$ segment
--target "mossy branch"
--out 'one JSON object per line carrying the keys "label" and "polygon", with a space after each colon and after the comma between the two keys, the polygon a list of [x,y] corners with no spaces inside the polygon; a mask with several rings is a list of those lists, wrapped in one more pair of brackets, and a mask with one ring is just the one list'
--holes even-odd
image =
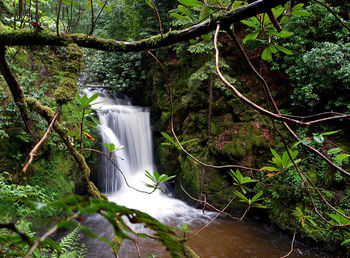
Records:
{"label": "mossy branch", "polygon": [[8,65],[6,58],[6,52],[5,47],[0,45],[0,70],[6,81],[9,87],[11,93],[17,106],[19,109],[23,120],[29,133],[31,133],[32,134],[29,122],[29,114],[26,101],[22,90],[14,75],[12,73]]}
{"label": "mossy branch", "polygon": [[212,17],[201,23],[192,26],[186,29],[177,31],[170,31],[164,34],[160,34],[143,40],[131,42],[126,42],[89,36],[84,34],[69,34],[61,35],[58,37],[56,33],[47,31],[40,31],[37,36],[36,33],[26,29],[8,31],[4,29],[0,29],[0,45],[14,46],[15,45],[49,45],[64,46],[73,43],[83,47],[116,52],[136,52],[168,46],[200,36],[214,30],[218,22],[225,26],[228,26],[232,24],[267,11],[279,5],[283,5],[288,0],[259,0],[248,5],[232,11]]}

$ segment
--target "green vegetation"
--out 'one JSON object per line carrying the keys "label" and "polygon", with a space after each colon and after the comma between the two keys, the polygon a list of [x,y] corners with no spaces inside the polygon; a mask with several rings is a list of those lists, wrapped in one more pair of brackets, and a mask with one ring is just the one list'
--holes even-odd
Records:
{"label": "green vegetation", "polygon": [[[349,222],[350,208],[349,160],[350,144],[348,123],[350,107],[350,26],[347,0],[293,1],[280,0],[272,1],[184,0],[173,1],[129,0],[116,1],[80,0],[48,1],[2,0],[0,4],[0,140],[0,253],[8,256],[61,257],[85,257],[87,248],[79,243],[79,230],[108,243],[116,256],[123,239],[149,236],[131,231],[124,220],[143,225],[154,231],[153,238],[166,247],[172,256],[197,257],[186,244],[186,233],[191,233],[186,223],[182,224],[183,239],[177,238],[172,229],[144,213],[109,202],[90,179],[90,169],[96,162],[100,144],[109,152],[104,154],[113,162],[112,154],[125,147],[108,143],[98,143],[95,101],[99,95],[86,96],[79,93],[78,78],[81,70],[88,74],[87,83],[104,83],[112,93],[129,95],[136,104],[151,106],[158,171],[145,172],[151,183],[145,185],[154,191],[169,183],[174,184],[175,194],[207,207],[222,209],[234,198],[233,202],[225,211],[231,213],[242,211],[261,214],[279,227],[306,239],[312,239],[325,248],[343,248],[344,253],[349,252],[350,240]],[[99,214],[113,226],[114,236],[112,240],[96,235],[88,228],[79,224],[75,218],[85,214]],[[54,231],[62,228],[73,229],[59,244],[46,237],[42,240],[35,232],[49,229]],[[22,170],[28,159],[28,154],[41,139],[45,140],[35,152],[33,161],[26,172]],[[215,60],[214,31],[218,23],[221,27],[219,32],[219,60]],[[59,116],[46,140],[42,138],[56,112]],[[261,114],[261,109],[273,112],[280,120],[271,122],[270,118]],[[287,122],[289,127],[279,121],[289,118],[296,123]],[[217,65],[226,80],[219,80]],[[330,5],[331,12],[321,4]]]}

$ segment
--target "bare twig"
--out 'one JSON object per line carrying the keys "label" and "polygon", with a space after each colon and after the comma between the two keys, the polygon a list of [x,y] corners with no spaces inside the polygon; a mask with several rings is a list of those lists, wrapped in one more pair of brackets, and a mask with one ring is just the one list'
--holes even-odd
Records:
{"label": "bare twig", "polygon": [[[324,197],[307,175],[301,171],[299,167],[296,164],[287,146],[287,144],[282,134],[279,130],[275,124],[274,118],[270,116],[275,129],[279,134],[286,149],[287,153],[289,157],[304,183],[307,187],[307,181],[315,188],[318,194],[326,204],[328,206],[337,213],[346,218],[350,219],[349,217],[332,206]],[[218,22],[216,33],[215,31],[214,43],[216,54],[216,68],[220,78],[225,84],[235,91],[237,91],[222,75],[219,68],[219,52],[218,48],[217,43],[218,34],[220,29],[220,25]],[[312,202],[315,211],[320,217],[323,220],[328,224],[335,227],[345,227],[350,226],[350,224],[342,225],[336,225],[328,221],[318,210],[316,206],[312,195],[309,188],[306,188]],[[278,114],[280,115],[279,109],[271,96],[271,100]],[[285,122],[287,121],[283,121],[286,128],[290,128]],[[269,88],[267,87],[267,91],[269,92]],[[263,79],[259,73],[261,78]]]}
{"label": "bare twig", "polygon": [[40,147],[45,141],[48,137],[53,127],[53,126],[57,119],[58,118],[61,107],[59,107],[56,112],[55,115],[52,120],[44,135],[41,139],[34,147],[29,154],[29,159],[25,166],[23,167],[22,172],[25,173],[28,168],[31,164],[36,153]]}
{"label": "bare twig", "polygon": [[156,16],[158,20],[160,32],[161,36],[163,36],[162,22],[161,21],[159,13],[156,6],[154,2],[154,0],[148,0],[150,1],[153,8]]}
{"label": "bare twig", "polygon": [[[265,93],[266,91],[268,96],[268,100],[272,103],[275,110],[280,116],[281,114],[271,94],[271,92],[268,85],[266,81],[256,69],[250,61],[248,57],[239,42],[235,34],[229,29],[226,30],[226,31],[234,41],[236,44],[245,60],[246,61],[253,72],[262,83],[264,87]],[[306,148],[320,157],[330,165],[346,176],[350,176],[350,173],[337,165],[319,151],[311,146],[303,143],[304,142],[301,142],[302,146]],[[288,124],[284,123],[283,124],[286,128],[298,142],[299,141],[301,140],[291,128],[290,128]],[[328,120],[330,117],[327,118],[319,119],[312,121],[310,121],[310,123],[321,122]],[[339,115],[338,112],[336,117],[337,119],[341,117],[347,117],[350,115],[345,115],[343,114]],[[327,112],[329,113],[322,113],[325,114],[329,114],[333,115],[335,113],[331,112]],[[317,114],[313,116],[308,116],[310,117],[314,117],[322,114]]]}
{"label": "bare twig", "polygon": [[[216,214],[216,216],[205,225],[201,228],[198,231],[188,238],[188,240],[192,239],[193,238],[199,234],[200,233],[214,221],[218,218],[218,216],[224,212],[229,206],[232,202],[234,200],[235,196],[234,196],[226,206]],[[244,216],[246,213],[245,211]],[[243,216],[242,217],[243,219]]]}
{"label": "bare twig", "polygon": [[294,248],[294,243],[296,235],[296,228],[294,231],[293,237],[291,243],[291,248],[289,252],[285,255],[281,256],[281,258],[284,258],[288,256],[293,252]]}
{"label": "bare twig", "polygon": [[102,7],[95,20],[95,23],[91,25],[93,25],[89,34],[90,35],[92,34],[95,27],[95,25],[97,22],[100,16],[104,9],[107,4],[108,0],[105,0],[105,1]]}
{"label": "bare twig", "polygon": [[112,164],[114,166],[115,166],[122,176],[127,186],[128,187],[138,192],[144,193],[147,194],[151,194],[157,190],[157,187],[153,187],[155,188],[150,192],[143,191],[136,188],[130,185],[129,184],[125,175],[119,167],[118,164],[116,164],[112,157],[101,151],[95,149],[85,148],[84,148],[79,151],[79,152],[86,151],[90,151],[98,153],[102,155],[108,159]]}

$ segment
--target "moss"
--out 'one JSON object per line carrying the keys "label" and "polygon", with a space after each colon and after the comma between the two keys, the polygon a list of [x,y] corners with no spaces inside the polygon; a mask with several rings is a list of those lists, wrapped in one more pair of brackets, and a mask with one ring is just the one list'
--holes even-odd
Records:
{"label": "moss", "polygon": [[189,246],[184,244],[183,247],[183,253],[185,257],[190,258],[199,258],[200,256],[193,251]]}
{"label": "moss", "polygon": [[77,82],[80,71],[82,67],[82,63],[83,51],[79,48],[77,44],[69,44],[67,48],[67,52],[69,60],[69,63],[64,74],[64,76],[61,80],[59,86],[56,90],[54,94],[56,101],[59,105],[65,104],[73,99],[77,92]]}
{"label": "moss", "polygon": [[192,159],[188,157],[185,157],[187,158],[183,161],[181,166],[182,170],[182,182],[184,187],[192,196],[196,197],[200,195],[200,169],[198,164],[192,161]]}

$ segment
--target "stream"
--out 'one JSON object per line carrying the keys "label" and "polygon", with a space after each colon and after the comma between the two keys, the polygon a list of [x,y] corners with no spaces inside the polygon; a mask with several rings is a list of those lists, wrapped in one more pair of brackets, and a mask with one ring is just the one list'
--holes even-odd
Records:
{"label": "stream", "polygon": [[[152,171],[156,170],[153,159],[152,135],[150,121],[150,111],[146,108],[133,106],[126,100],[118,99],[102,91],[84,90],[89,97],[97,91],[100,95],[93,108],[98,108],[98,116],[101,123],[100,130],[102,142],[107,143],[112,143],[117,147],[122,148],[113,154],[129,185],[143,191],[153,191],[144,185],[151,182],[145,175],[145,170]],[[237,221],[221,216],[200,233],[188,242],[189,246],[202,257],[281,257],[289,252],[292,236],[284,234],[263,222],[247,218],[243,222]],[[119,204],[145,212],[167,225],[180,227],[183,223],[187,224],[189,229],[194,232],[210,221],[217,213],[206,211],[205,213],[188,205],[184,202],[172,197],[171,193],[165,194],[158,190],[151,194],[147,194],[136,191],[127,186],[124,179],[119,172],[106,158],[102,158],[98,167],[95,179],[100,190],[108,195],[109,199]],[[109,246],[99,240],[90,238],[82,233],[82,242],[88,246],[88,257],[113,257]],[[158,257],[169,257],[169,253],[154,240],[137,238],[137,242],[140,249],[141,257],[151,257],[153,253]],[[91,228],[96,233],[107,238],[112,239],[113,229],[104,219],[96,215],[87,217],[83,224]],[[323,252],[319,249],[306,246],[296,240],[294,247],[294,252],[288,257],[336,257]],[[131,240],[124,240],[118,257],[139,257],[136,246]],[[149,232],[141,225],[130,225],[136,232]],[[179,236],[183,236],[182,232],[178,231]]]}

